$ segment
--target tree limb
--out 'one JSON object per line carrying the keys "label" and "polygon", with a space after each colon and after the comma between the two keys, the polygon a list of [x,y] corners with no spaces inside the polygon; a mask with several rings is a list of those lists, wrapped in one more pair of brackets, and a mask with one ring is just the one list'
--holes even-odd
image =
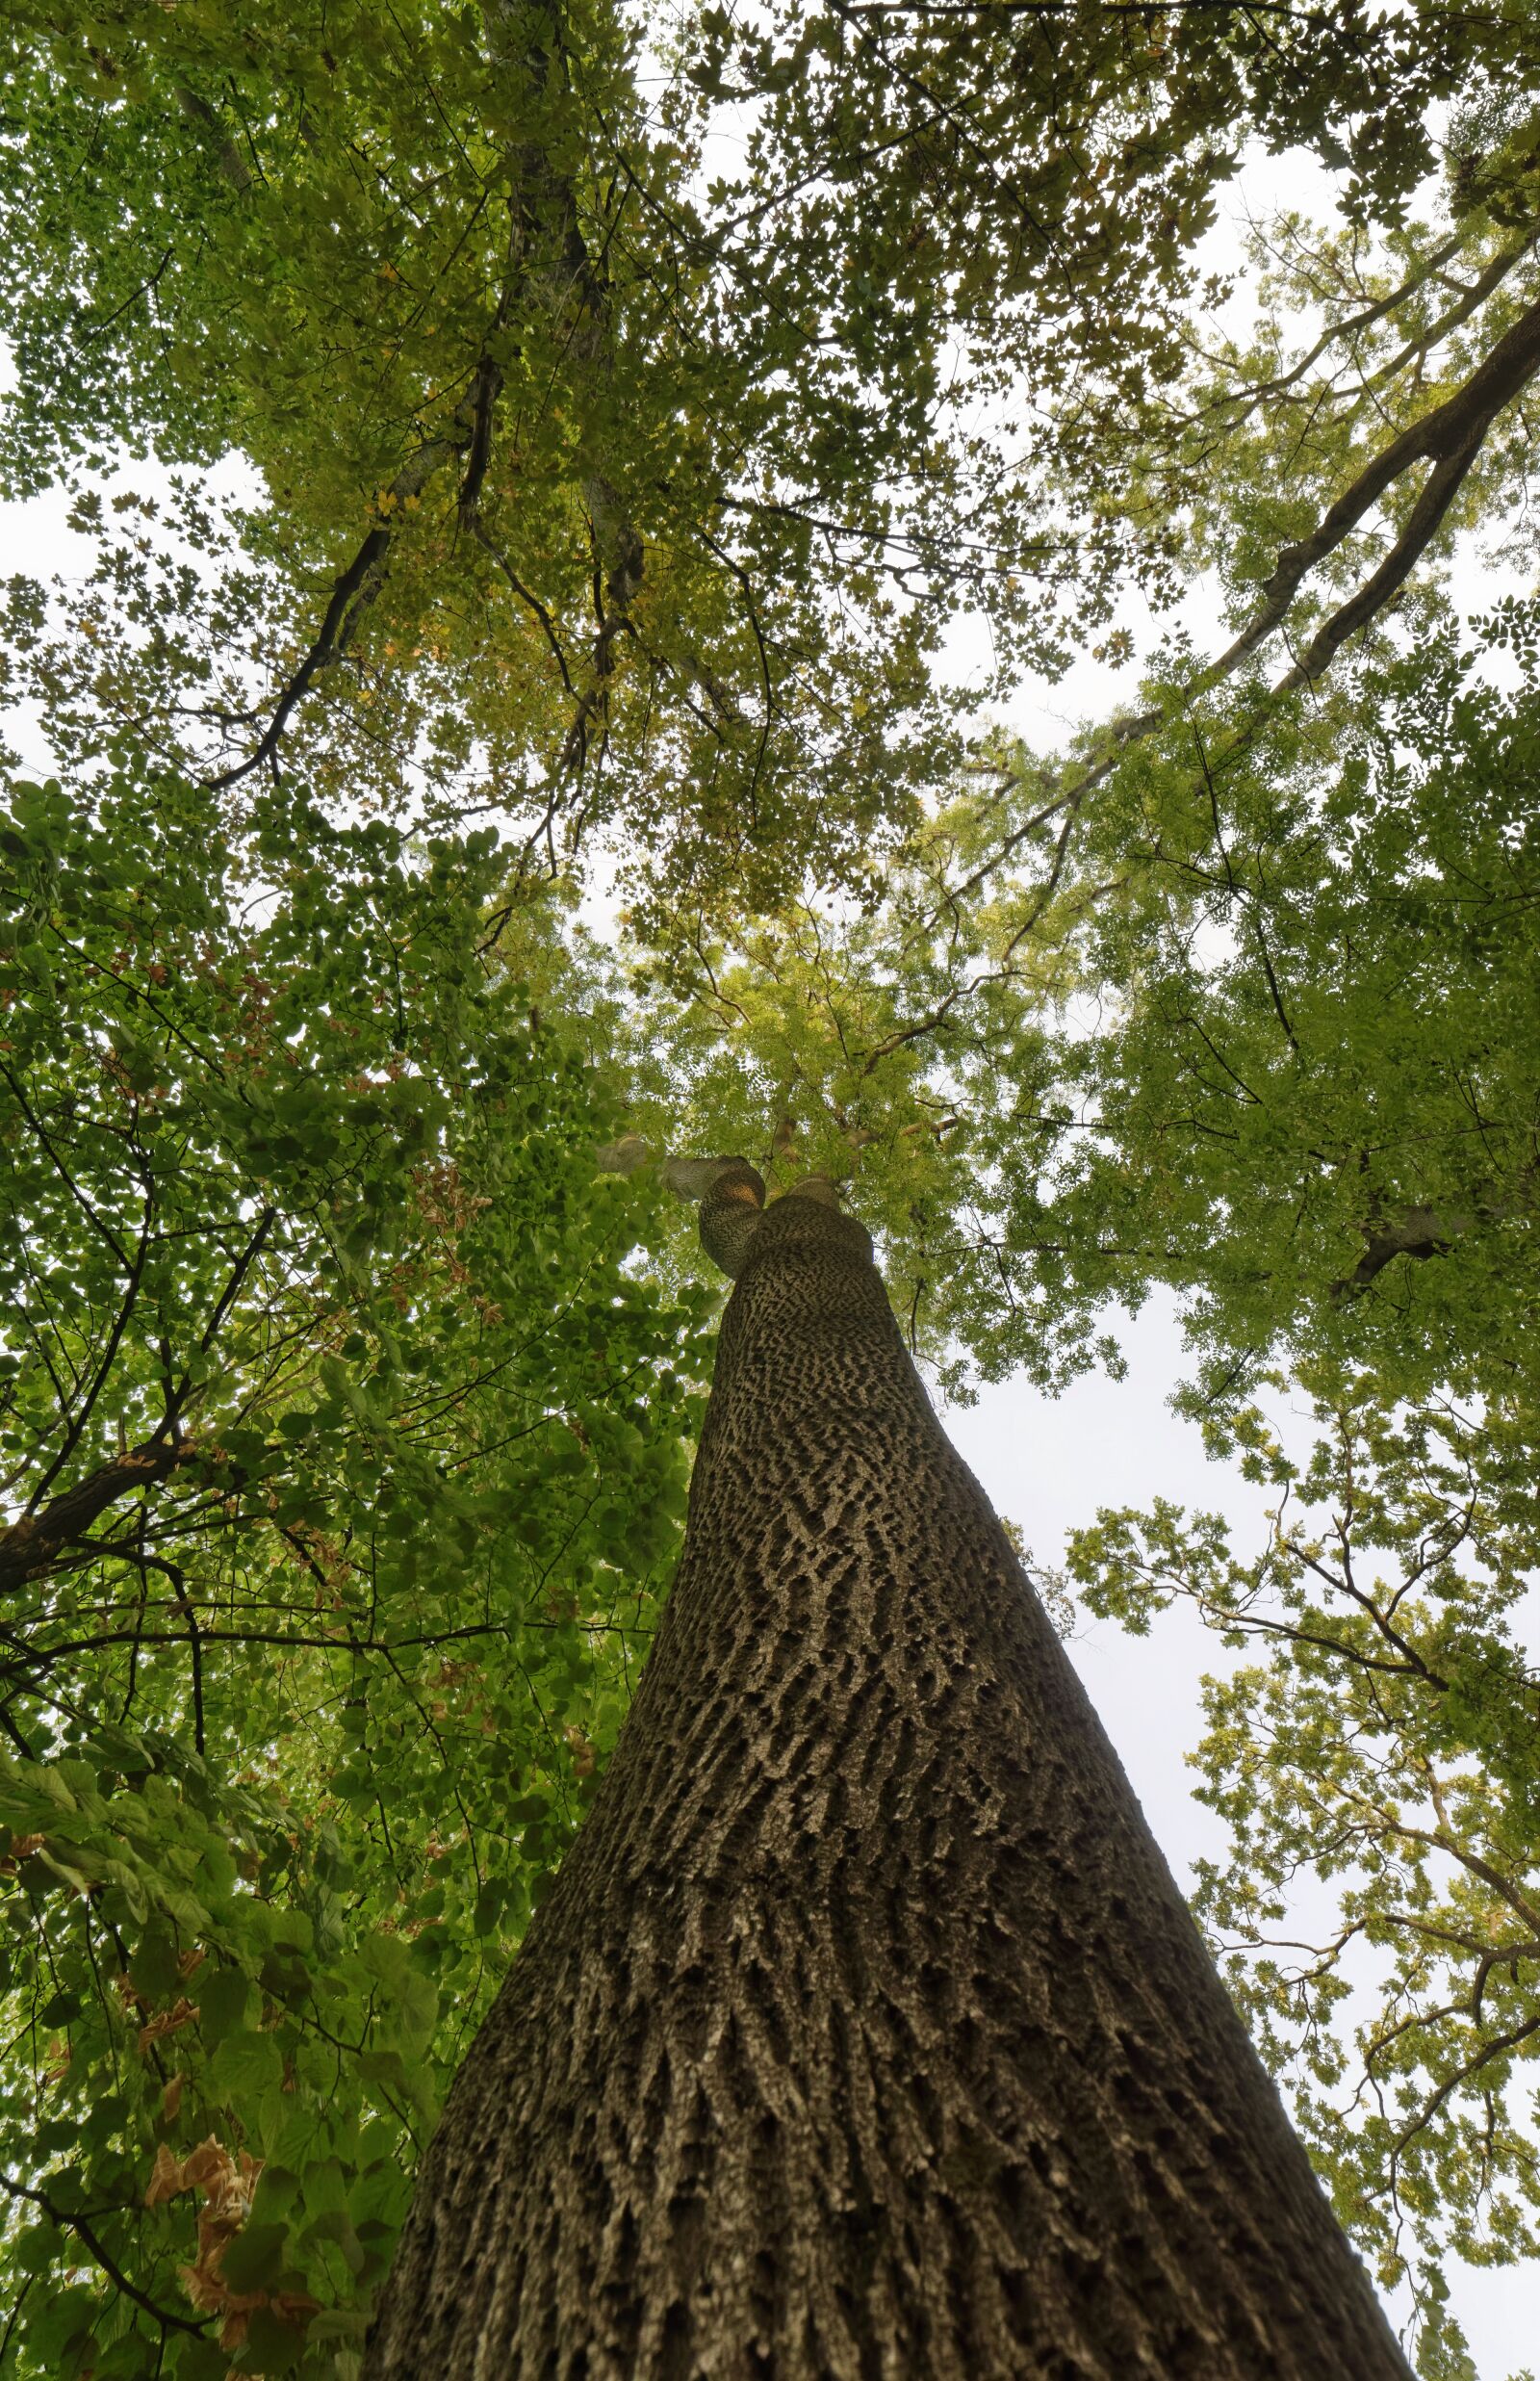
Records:
{"label": "tree limb", "polygon": [[370,531],[347,566],[334,582],[321,626],[301,662],[283,688],[266,730],[248,757],[212,779],[212,788],[219,789],[240,781],[273,756],[295,709],[318,677],[344,654],[362,615],[375,598],[385,579],[391,550],[397,532],[394,515],[408,498],[416,498],[445,464],[464,452],[472,434],[469,429],[462,435],[428,440],[409,457],[389,487],[388,518]]}
{"label": "tree limb", "polygon": [[10,2196],[40,2208],[55,2226],[73,2230],[110,2281],[166,2330],[174,2330],[199,2338],[207,2335],[207,2320],[193,2320],[162,2308],[137,2288],[116,2262],[85,2216],[59,2207],[42,2192],[0,2173],[0,2184]]}
{"label": "tree limb", "polygon": [[[1298,669],[1282,683],[1289,687],[1318,674],[1346,636],[1364,624],[1402,581],[1433,534],[1495,419],[1540,370],[1540,305],[1538,301],[1509,329],[1458,391],[1394,438],[1338,497],[1308,534],[1279,552],[1273,571],[1261,586],[1265,604],[1197,684],[1204,688],[1226,677],[1281,625],[1307,573],[1334,551],[1402,474],[1419,460],[1432,460],[1436,466],[1391,557],[1322,631]],[[1322,657],[1311,667],[1319,646]]]}
{"label": "tree limb", "polygon": [[65,1546],[84,1536],[106,1509],[138,1488],[162,1483],[195,1453],[191,1440],[165,1438],[147,1440],[105,1464],[52,1500],[38,1513],[21,1517],[0,1536],[0,1592],[13,1589],[48,1566]]}
{"label": "tree limb", "polygon": [[226,181],[238,192],[244,193],[258,177],[232,138],[228,135],[218,113],[208,101],[186,86],[177,86],[176,98],[181,113],[205,135],[213,147],[218,169]]}
{"label": "tree limb", "polygon": [[[757,1170],[742,1158],[729,1155],[695,1159],[658,1156],[640,1136],[633,1133],[600,1148],[597,1154],[600,1171],[630,1175],[656,1161],[664,1184],[677,1195],[698,1203],[701,1241],[708,1256],[731,1279],[736,1279],[766,1201],[766,1185]],[[781,1195],[797,1196],[837,1208],[840,1203],[836,1186],[829,1177],[815,1172],[801,1178]]]}

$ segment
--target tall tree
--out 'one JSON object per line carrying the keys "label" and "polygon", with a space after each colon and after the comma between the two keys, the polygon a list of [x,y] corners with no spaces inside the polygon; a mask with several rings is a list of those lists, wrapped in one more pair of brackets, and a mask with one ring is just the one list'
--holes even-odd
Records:
{"label": "tall tree", "polygon": [[[1411,2282],[1419,2369],[1448,2381],[1473,2373],[1447,2304],[1463,2257],[1497,2265],[1534,2257],[1537,2175],[1530,2133],[1540,1960],[1535,1948],[1534,1654],[1509,1618],[1528,1575],[1535,1427],[1534,610],[1514,602],[1475,626],[1480,662],[1424,587],[1415,650],[1339,659],[1329,686],[1270,700],[1254,680],[1194,701],[1176,677],[1151,688],[1174,714],[1126,748],[1068,843],[1051,815],[1037,837],[1040,872],[945,902],[1032,813],[1033,764],[1003,745],[935,818],[865,915],[809,902],[688,955],[699,991],[683,1005],[654,993],[651,1014],[679,1037],[676,1073],[700,1119],[781,1118],[765,1162],[840,1165],[884,1254],[911,1344],[945,1355],[955,1384],[1026,1364],[1050,1385],[1093,1355],[1110,1298],[1136,1303],[1153,1281],[1177,1293],[1196,1361],[1179,1405],[1285,1497],[1330,1504],[1324,1518],[1289,1514],[1259,1561],[1242,1566],[1169,1514],[1087,1548],[1090,1607],[1141,1626],[1175,1588],[1224,1640],[1265,1636],[1270,1667],[1217,1681],[1200,1765],[1233,1842],[1196,1903],[1351,2230],[1389,2289]],[[1235,1410],[1279,1361],[1312,1396],[1332,1381],[1331,1439],[1304,1476]],[[1050,812],[1063,778],[1041,769]]]}
{"label": "tall tree", "polygon": [[[1410,670],[1470,763],[1399,849],[1395,736],[1365,764],[1387,815],[1363,828],[1349,784],[1316,801],[1332,738],[1364,760],[1342,648],[1397,603],[1426,623],[1426,573],[1457,525],[1502,512],[1524,468],[1536,367],[1534,13],[1518,0],[1475,10],[931,4],[686,12],[649,49],[610,0],[274,1],[235,22],[203,0],[18,0],[0,155],[16,377],[0,449],[11,487],[33,488],[120,442],[178,466],[244,453],[263,477],[244,568],[208,598],[183,558],[158,582],[141,514],[53,636],[35,588],[13,588],[9,621],[92,816],[145,858],[122,760],[154,738],[183,786],[178,867],[219,879],[207,918],[162,908],[166,959],[113,856],[47,801],[16,817],[25,881],[1,989],[16,996],[16,1231],[58,1253],[6,1320],[25,1499],[3,1669],[16,2029],[5,2110],[16,2150],[11,2350],[38,2369],[134,2374],[152,2332],[167,2369],[351,2370],[362,2308],[390,2249],[402,2149],[598,1775],[629,1678],[616,1581],[648,1612],[692,1401],[671,1362],[688,1340],[632,1280],[588,1169],[585,1074],[539,1085],[552,1022],[487,1045],[472,984],[507,1009],[513,954],[542,945],[519,883],[621,828],[664,973],[693,994],[679,1076],[790,1163],[788,1125],[861,1174],[913,1342],[1055,1377],[1087,1359],[1105,1297],[1165,1277],[1206,1293],[1210,1398],[1226,1398],[1274,1337],[1357,1345],[1421,1393],[1452,1345],[1490,1385],[1523,1366],[1532,1136],[1521,734],[1478,736],[1424,656]],[[987,612],[1002,661],[1056,666],[1130,576],[1166,597],[1195,556],[1225,577],[1236,634],[1216,665],[1179,656],[1145,703],[1056,771],[994,745],[965,757],[962,798],[921,804],[960,745],[925,674],[951,606]],[[1198,236],[1252,136],[1341,168],[1344,228],[1279,231],[1271,313],[1189,364]],[[200,946],[252,955],[223,898],[222,822],[277,785],[286,815],[271,1004]],[[510,822],[513,855],[333,837],[321,801]],[[1449,220],[1404,220],[1435,153],[1427,103],[1450,100]],[[361,1113],[317,1021],[378,1048]],[[748,966],[723,980],[711,920],[749,907]],[[464,863],[498,911],[417,901]],[[207,1027],[236,1090],[221,1108],[184,1039]],[[732,1082],[696,1060],[725,1022],[751,1053]],[[513,1079],[514,1126],[490,1127],[480,1057]],[[47,843],[64,831],[90,865],[61,892]],[[1465,904],[1468,943],[1424,930],[1433,903]],[[743,134],[743,170],[709,179],[723,127]],[[860,889],[855,919],[808,897],[817,881]],[[1453,993],[1430,1060],[1418,1006]],[[1114,993],[1096,1037],[1064,1004]],[[1345,992],[1358,1074],[1334,1063]],[[371,1793],[387,1763],[411,1818]]]}
{"label": "tall tree", "polygon": [[732,1159],[706,1168],[702,1241],[736,1284],[724,1319],[682,1559],[657,1642],[592,1812],[460,2074],[426,2161],[364,2368],[371,2376],[585,2373],[854,2376],[874,2372],[1397,2376],[1406,2371],[1062,1650],[982,1495],[938,1428],[890,1311],[866,1233],[814,1178],[764,1211],[758,1174]]}

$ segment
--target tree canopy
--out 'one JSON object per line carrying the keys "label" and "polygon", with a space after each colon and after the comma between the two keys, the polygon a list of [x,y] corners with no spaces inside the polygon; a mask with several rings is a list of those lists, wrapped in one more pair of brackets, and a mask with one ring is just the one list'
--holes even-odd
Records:
{"label": "tree canopy", "polygon": [[[1194,1353],[1179,1403],[1279,1494],[1267,1544],[1236,1556],[1215,1517],[1108,1507],[1070,1560],[1086,1606],[1137,1627],[1182,1595],[1224,1641],[1198,1765],[1233,1843],[1196,1900],[1344,2215],[1390,2286],[1413,2274],[1423,2371],[1469,2373],[1442,2263],[1533,2255],[1540,2190],[1525,2066],[1540,2045],[1533,1580],[1537,631],[1527,493],[1540,356],[1540,38],[1527,6],[888,5],[641,13],[599,0],[317,8],[21,4],[8,15],[0,193],[13,377],[0,413],[5,493],[65,489],[95,557],[81,576],[4,588],[4,696],[39,725],[54,769],[9,770],[0,827],[0,1520],[6,2183],[0,2335],[20,2374],[349,2373],[435,2102],[604,1764],[677,1552],[712,1314],[659,1170],[603,1171],[604,1144],[746,1155],[782,1187],[821,1169],[873,1230],[909,1339],[948,1391],[1116,1363],[1117,1310],[1174,1291]],[[1089,651],[1137,669],[1137,695],[1048,752],[1001,724],[1014,686]],[[1225,234],[1227,194],[1258,150],[1289,154],[1324,196]],[[1522,582],[1465,620],[1450,565],[1475,544]],[[1204,584],[1225,622],[1208,642],[1161,615]],[[1320,1445],[1282,1444],[1268,1401],[1304,1393]],[[1308,1870],[1311,1950],[1278,1950]],[[949,640],[963,620],[989,655],[965,680]]]}

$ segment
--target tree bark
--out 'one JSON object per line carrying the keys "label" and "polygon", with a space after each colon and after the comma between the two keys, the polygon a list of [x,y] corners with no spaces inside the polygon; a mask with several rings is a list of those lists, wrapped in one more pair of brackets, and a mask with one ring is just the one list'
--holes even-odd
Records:
{"label": "tree bark", "polygon": [[986,2381],[992,2376],[1215,2381],[1405,2381],[1407,2368],[1210,1961],[1098,1721],[977,1485],[943,1436],[905,1348],[860,1225],[815,1198],[786,1197],[757,1219],[750,1169],[730,1167],[704,1203],[703,1235],[739,1275],[723,1325],[681,1564],[652,1656],[594,1808],[462,2069],[426,2161],[364,2365],[368,2381]]}
{"label": "tree bark", "polygon": [[161,1483],[196,1452],[189,1439],[166,1437],[151,1439],[119,1455],[34,1513],[22,1516],[0,1534],[0,1592],[8,1592],[47,1568],[68,1545],[84,1539],[94,1522],[119,1498],[137,1489]]}

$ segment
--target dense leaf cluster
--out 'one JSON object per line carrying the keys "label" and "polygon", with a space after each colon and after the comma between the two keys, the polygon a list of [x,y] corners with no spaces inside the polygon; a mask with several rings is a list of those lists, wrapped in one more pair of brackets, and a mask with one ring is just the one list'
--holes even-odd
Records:
{"label": "dense leaf cluster", "polygon": [[496,867],[489,841],[415,850],[379,824],[339,829],[291,807],[222,827],[194,789],[168,779],[106,782],[88,803],[17,783],[0,823],[0,1144],[4,1150],[0,1439],[14,1524],[0,1540],[0,1797],[9,2369],[36,2374],[346,2370],[402,2212],[414,2146],[603,1767],[676,1547],[699,1392],[699,1303],[665,1301],[630,1266],[648,1195],[593,1173],[610,1093],[559,1024],[533,1019],[508,971],[476,956]]}

